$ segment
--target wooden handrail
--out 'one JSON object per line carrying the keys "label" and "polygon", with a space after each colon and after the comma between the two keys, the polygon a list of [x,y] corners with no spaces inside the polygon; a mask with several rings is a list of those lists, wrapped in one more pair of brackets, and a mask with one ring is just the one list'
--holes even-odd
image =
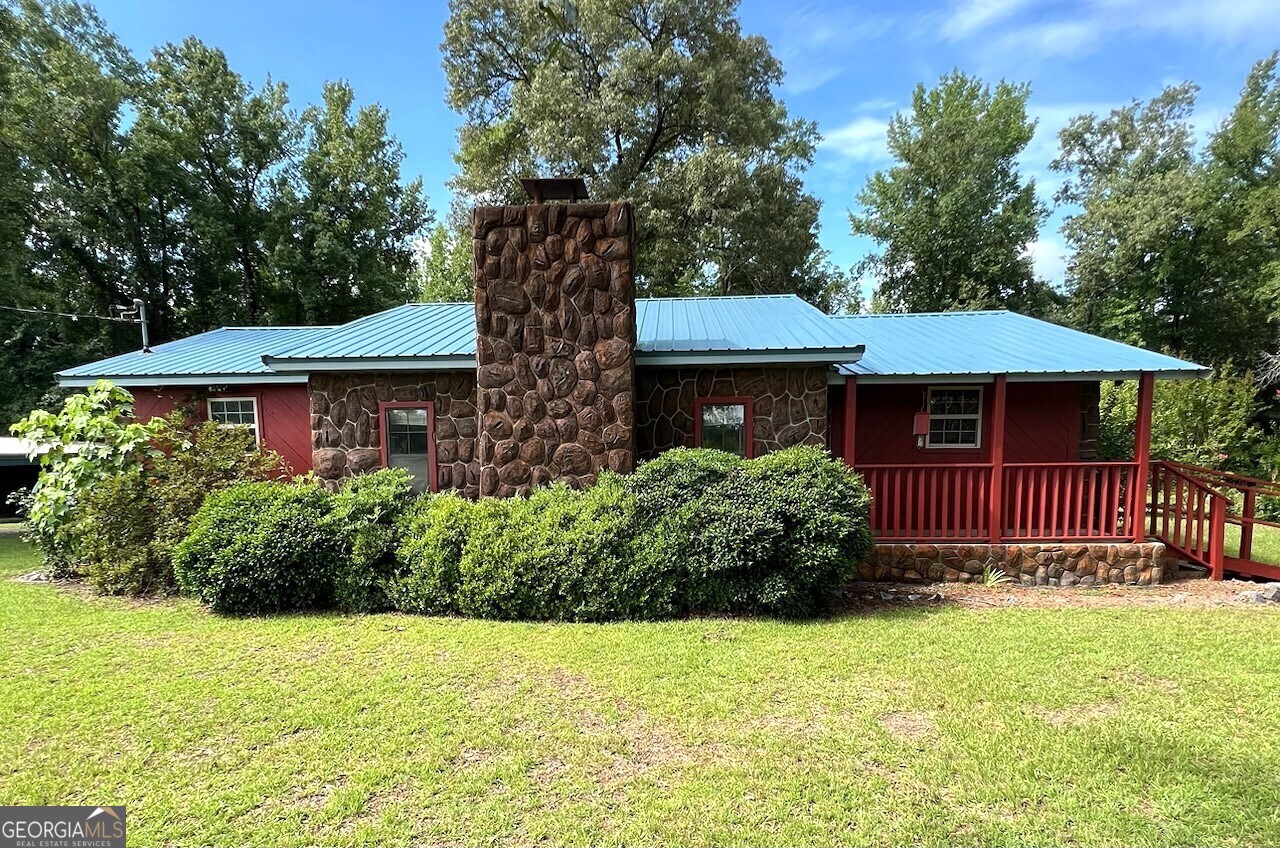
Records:
{"label": "wooden handrail", "polygon": [[1188,463],[1167,460],[1162,463],[1192,477],[1196,476],[1217,478],[1221,484],[1240,491],[1251,489],[1261,494],[1280,496],[1280,482],[1267,480],[1237,473],[1204,467]]}

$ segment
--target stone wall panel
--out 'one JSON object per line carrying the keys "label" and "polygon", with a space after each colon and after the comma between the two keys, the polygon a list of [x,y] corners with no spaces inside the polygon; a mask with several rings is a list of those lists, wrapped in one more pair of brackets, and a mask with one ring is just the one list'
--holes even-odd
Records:
{"label": "stone wall panel", "polygon": [[479,491],[479,463],[476,451],[476,373],[471,371],[412,372],[312,374],[309,385],[314,471],[326,484],[334,488],[342,478],[381,468],[382,424],[379,414],[379,402],[432,402],[434,411],[433,430],[436,448],[436,483],[439,490],[456,489],[473,498]]}
{"label": "stone wall panel", "polygon": [[1088,587],[1110,584],[1155,585],[1164,579],[1165,546],[1161,543],[1109,543],[1093,544],[1071,543],[1009,544],[885,544],[877,544],[868,561],[860,565],[859,574],[863,579],[903,582],[980,582],[987,569],[999,571],[1026,587]]}
{"label": "stone wall panel", "polygon": [[636,417],[637,457],[643,461],[673,447],[693,447],[695,435],[694,409],[696,399],[706,397],[749,397],[753,398],[752,451],[754,456],[800,444],[826,445],[828,424],[826,370],[824,366],[692,368],[678,367],[640,367],[636,377],[637,402],[626,406]]}
{"label": "stone wall panel", "polygon": [[606,467],[628,472],[634,464],[635,436],[631,415],[619,416],[616,405],[635,397],[635,336],[631,209],[627,203],[578,203],[525,206],[479,207],[472,214],[480,421],[478,478],[480,495],[527,494],[533,487],[558,479],[578,488],[592,483]]}

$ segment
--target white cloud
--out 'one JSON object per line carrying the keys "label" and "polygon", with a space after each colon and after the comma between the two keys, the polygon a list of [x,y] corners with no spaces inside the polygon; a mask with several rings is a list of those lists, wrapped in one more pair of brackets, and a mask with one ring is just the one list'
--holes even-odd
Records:
{"label": "white cloud", "polygon": [[849,49],[851,44],[882,37],[900,21],[893,18],[868,15],[865,10],[850,7],[828,8],[820,5],[806,4],[785,6],[785,13],[777,13],[770,22],[778,33],[770,37],[771,46],[785,69],[784,90],[789,94],[796,95],[815,90],[844,73],[856,60],[857,54]]}
{"label": "white cloud", "polygon": [[868,116],[860,116],[852,121],[825,134],[820,146],[831,150],[845,158],[863,162],[879,162],[888,158],[886,139],[887,119]]}
{"label": "white cloud", "polygon": [[1053,286],[1060,286],[1064,281],[1067,264],[1068,250],[1064,243],[1054,235],[1045,235],[1030,243],[1027,248],[1027,253],[1031,256],[1036,274],[1040,278],[1048,280]]}
{"label": "white cloud", "polygon": [[984,54],[994,59],[1031,61],[1054,56],[1080,56],[1092,54],[1116,38],[1131,38],[1159,34],[1181,39],[1235,46],[1247,43],[1271,44],[1280,33],[1280,11],[1275,0],[1232,0],[1223,3],[1206,0],[1166,0],[1157,4],[1147,0],[1091,0],[1066,13],[1052,12],[1034,17],[1020,13],[1040,9],[1022,0],[969,0],[954,9],[941,28],[943,37],[953,41],[965,39],[978,45]]}
{"label": "white cloud", "polygon": [[1029,4],[1031,0],[967,0],[958,5],[944,21],[941,27],[942,34],[949,40],[965,38],[1013,15]]}
{"label": "white cloud", "polygon": [[1225,3],[1208,0],[1167,0],[1158,4],[1143,0],[1093,0],[1094,13],[1097,19],[1106,21],[1114,30],[1134,28],[1168,33],[1200,39],[1208,39],[1229,44],[1261,38],[1280,32],[1280,17],[1275,0],[1229,0]]}

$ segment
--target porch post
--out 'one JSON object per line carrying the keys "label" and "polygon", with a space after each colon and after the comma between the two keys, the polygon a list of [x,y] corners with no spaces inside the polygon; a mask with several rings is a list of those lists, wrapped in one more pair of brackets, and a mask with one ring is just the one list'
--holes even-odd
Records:
{"label": "porch post", "polygon": [[855,460],[856,412],[856,400],[857,390],[856,375],[848,375],[845,382],[844,403],[843,442],[842,449],[845,462],[848,467],[853,468]]}
{"label": "porch post", "polygon": [[1137,403],[1137,417],[1135,422],[1134,475],[1130,482],[1131,492],[1130,502],[1132,511],[1131,529],[1135,543],[1142,543],[1146,537],[1146,510],[1147,488],[1150,471],[1150,447],[1154,390],[1154,374],[1150,372],[1142,372],[1140,376]]}
{"label": "porch post", "polygon": [[992,474],[989,489],[989,538],[991,544],[999,544],[1003,535],[1003,505],[1002,498],[1003,482],[1006,405],[1006,374],[995,375],[992,394],[992,411],[990,439],[991,449],[990,453]]}

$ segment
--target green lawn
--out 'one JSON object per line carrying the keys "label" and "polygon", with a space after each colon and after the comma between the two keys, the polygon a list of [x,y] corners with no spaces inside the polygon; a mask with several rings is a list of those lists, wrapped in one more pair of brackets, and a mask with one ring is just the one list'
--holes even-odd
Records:
{"label": "green lawn", "polygon": [[131,845],[616,844],[741,844],[1280,845],[1280,628],[1280,613],[1264,608],[920,609],[850,616],[818,623],[702,619],[661,624],[555,626],[387,616],[295,616],[253,620],[218,619],[191,603],[90,599],[70,590],[6,579],[35,565],[15,539],[0,537],[0,803],[128,804]]}
{"label": "green lawn", "polygon": [[[1255,525],[1253,543],[1251,556],[1254,561],[1280,565],[1280,529],[1261,525]],[[1238,556],[1241,531],[1240,525],[1228,523],[1225,528],[1225,552],[1227,556]]]}

